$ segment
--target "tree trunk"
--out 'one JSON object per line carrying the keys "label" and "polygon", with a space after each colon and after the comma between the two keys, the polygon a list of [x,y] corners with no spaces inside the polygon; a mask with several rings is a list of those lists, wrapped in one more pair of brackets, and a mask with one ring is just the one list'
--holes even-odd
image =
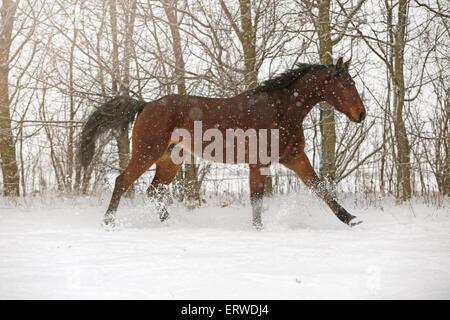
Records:
{"label": "tree trunk", "polygon": [[[256,68],[256,32],[254,24],[253,26],[251,0],[240,0],[240,12],[241,30],[241,34],[239,38],[243,49],[244,59],[245,75],[244,73],[245,86],[247,90],[256,87],[258,79],[258,71]],[[273,193],[273,183],[272,176],[268,175],[266,179],[264,192],[266,196],[271,196]]]}
{"label": "tree trunk", "polygon": [[3,0],[1,10],[0,33],[0,163],[2,171],[3,181],[3,192],[4,196],[20,196],[20,184],[18,168],[16,160],[16,150],[12,132],[11,121],[8,78],[9,74],[9,62],[10,50],[12,39],[12,33],[16,8],[16,4],[10,0]]}
{"label": "tree trunk", "polygon": [[66,191],[71,192],[74,186],[72,181],[74,166],[75,165],[74,158],[74,126],[72,121],[75,119],[74,79],[74,72],[73,68],[74,60],[74,53],[75,45],[77,37],[77,30],[78,29],[74,28],[74,32],[73,39],[70,50],[69,69],[69,113],[68,134],[67,155],[67,159],[66,186]]}
{"label": "tree trunk", "polygon": [[[116,0],[109,0],[110,10],[111,31],[112,41],[112,91],[113,95],[121,94],[128,95],[129,88],[123,88],[123,81],[121,81],[120,68],[118,46],[119,48],[118,39],[117,10],[117,5]],[[130,144],[128,132],[128,128],[118,132],[115,136],[118,150],[119,168],[121,172],[124,171],[128,163],[130,155]],[[131,185],[125,196],[129,197],[134,194],[134,185]],[[125,71],[126,74],[129,70]]]}
{"label": "tree trunk", "polygon": [[404,51],[406,40],[406,36],[409,0],[399,0],[398,7],[398,16],[397,27],[394,46],[394,73],[393,77],[394,87],[394,127],[397,152],[396,160],[397,164],[397,183],[398,189],[397,196],[400,201],[405,201],[411,198],[412,193],[411,184],[411,175],[410,148],[405,125],[403,117],[405,101],[405,85],[403,69],[404,67]]}
{"label": "tree trunk", "polygon": [[444,173],[443,194],[450,197],[450,87],[446,91],[445,107],[445,111],[446,117],[444,127],[444,134],[446,135],[444,144],[445,146],[445,158]]}
{"label": "tree trunk", "polygon": [[[178,94],[183,95],[187,94],[185,79],[185,64],[183,56],[180,31],[178,26],[177,5],[177,0],[162,0],[163,5],[166,16],[169,23],[169,26],[172,38],[172,47],[175,60],[175,74],[177,90]],[[176,180],[182,179],[180,184],[183,194],[182,198],[187,201],[188,205],[193,207],[201,205],[201,182],[199,179],[198,165],[195,164],[195,157],[191,154],[191,164],[185,164],[183,170],[185,171],[179,173]]]}
{"label": "tree trunk", "polygon": [[[383,118],[382,149],[382,153],[380,161],[381,165],[380,172],[380,191],[383,197],[386,193],[386,175],[385,173],[387,165],[387,158],[389,150],[387,140],[388,142],[388,137],[390,122],[392,97],[392,77],[389,71],[386,74],[387,101],[386,102]],[[386,24],[387,36],[389,40],[386,45],[387,59],[389,59],[389,64],[393,66],[393,49],[391,44],[394,43],[394,31],[392,26],[393,24],[393,12],[388,0],[384,0],[386,11]],[[390,191],[388,188],[388,192]]]}
{"label": "tree trunk", "polygon": [[255,67],[256,65],[256,34],[254,28],[252,19],[251,4],[251,0],[240,0],[240,5],[241,29],[242,29],[240,37],[244,55],[245,76],[245,83],[246,89],[251,89],[257,86],[257,77],[258,73]]}
{"label": "tree trunk", "polygon": [[121,85],[120,90],[123,95],[129,95],[130,87],[130,65],[131,59],[133,52],[133,36],[134,32],[135,22],[137,7],[137,0],[133,0],[131,3],[130,8],[127,8],[128,13],[126,15],[126,25],[125,44],[123,62],[123,77]]}
{"label": "tree trunk", "polygon": [[112,63],[112,91],[113,95],[117,95],[119,91],[120,72],[119,63],[118,43],[117,18],[117,5],[116,0],[109,0],[110,12],[111,33],[112,41],[112,57],[111,55]]}
{"label": "tree trunk", "polygon": [[[321,150],[320,174],[324,179],[333,184],[334,184],[336,175],[336,153],[335,149],[336,143],[335,117],[333,108],[326,103],[322,103],[320,113]],[[319,48],[320,62],[323,64],[333,64],[333,45],[331,37],[330,20],[330,0],[322,0],[319,5],[319,22],[318,26]]]}

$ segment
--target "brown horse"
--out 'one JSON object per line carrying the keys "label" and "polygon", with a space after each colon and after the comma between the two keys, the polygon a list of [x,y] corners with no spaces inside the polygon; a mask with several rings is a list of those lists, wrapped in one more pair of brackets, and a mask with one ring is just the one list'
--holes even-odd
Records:
{"label": "brown horse", "polygon": [[[174,178],[181,166],[173,161],[170,152],[179,141],[174,141],[171,136],[175,129],[185,129],[193,135],[195,121],[201,120],[204,128],[216,128],[225,135],[227,129],[279,129],[279,162],[297,174],[305,184],[315,192],[330,208],[341,221],[351,226],[362,222],[348,212],[333,198],[332,194],[324,190],[304,150],[303,120],[313,107],[320,102],[326,102],[355,122],[360,122],[364,120],[366,112],[353,80],[348,71],[350,61],[344,62],[341,57],[335,65],[323,65],[301,64],[273,79],[267,81],[258,87],[230,98],[210,98],[194,96],[168,95],[158,100],[146,103],[125,97],[117,97],[103,105],[90,116],[82,132],[80,148],[80,155],[83,166],[87,167],[92,159],[95,147],[95,141],[100,134],[111,129],[127,130],[129,124],[137,117],[134,124],[132,136],[132,155],[127,167],[117,178],[111,200],[104,218],[104,226],[114,226],[115,216],[121,197],[136,180],[154,164],[156,164],[156,173],[147,193],[158,202],[162,201],[161,193]],[[261,212],[266,176],[262,174],[260,169],[271,165],[257,162],[249,164],[250,195],[253,214],[253,225],[258,228],[262,227]],[[161,222],[169,216],[164,205],[158,205]],[[193,145],[184,144],[184,148],[191,150]],[[235,163],[238,161],[227,161],[227,163]],[[206,147],[202,141],[202,150]],[[247,157],[244,162],[248,163]]]}

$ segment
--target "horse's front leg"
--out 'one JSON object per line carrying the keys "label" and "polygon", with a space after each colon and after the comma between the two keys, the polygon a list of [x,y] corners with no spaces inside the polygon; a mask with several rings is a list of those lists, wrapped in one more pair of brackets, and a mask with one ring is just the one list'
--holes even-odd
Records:
{"label": "horse's front leg", "polygon": [[249,176],[250,188],[250,198],[252,207],[253,219],[253,225],[257,230],[261,230],[263,227],[262,219],[261,215],[263,203],[263,199],[266,179],[266,176],[261,174],[260,167],[250,165],[250,172]]}
{"label": "horse's front leg", "polygon": [[320,180],[314,170],[306,154],[302,153],[293,158],[288,161],[283,163],[288,168],[296,173],[306,185],[314,191],[316,195],[323,199],[330,208],[338,218],[340,220],[350,226],[354,226],[363,222],[345,210],[334,198],[333,195],[320,184]]}

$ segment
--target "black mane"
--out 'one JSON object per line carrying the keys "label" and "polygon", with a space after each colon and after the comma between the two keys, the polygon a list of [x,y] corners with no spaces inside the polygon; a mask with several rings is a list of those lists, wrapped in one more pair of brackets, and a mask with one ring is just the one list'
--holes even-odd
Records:
{"label": "black mane", "polygon": [[288,70],[277,76],[271,79],[266,80],[260,85],[252,90],[253,93],[270,92],[270,91],[279,90],[286,88],[299,78],[303,76],[310,71],[324,68],[328,67],[327,65],[317,64],[297,63],[293,69]]}

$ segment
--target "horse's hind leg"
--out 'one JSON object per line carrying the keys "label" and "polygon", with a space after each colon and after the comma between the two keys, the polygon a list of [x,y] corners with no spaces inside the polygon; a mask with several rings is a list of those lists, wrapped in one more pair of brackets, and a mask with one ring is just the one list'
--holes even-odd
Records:
{"label": "horse's hind leg", "polygon": [[115,215],[121,198],[131,185],[136,180],[151,167],[154,163],[160,159],[166,150],[170,140],[170,131],[164,132],[160,131],[153,135],[148,137],[147,129],[141,125],[147,125],[142,120],[140,123],[138,118],[133,130],[132,147],[132,153],[131,158],[126,168],[116,179],[114,190],[111,199],[110,203],[104,218],[104,226],[109,226],[114,225]]}
{"label": "horse's hind leg", "polygon": [[170,156],[170,152],[171,148],[156,162],[156,172],[151,184],[147,190],[147,194],[154,202],[156,206],[161,222],[165,221],[168,218],[169,214],[166,207],[166,201],[168,193],[168,185],[175,177],[181,166],[180,164],[176,164],[171,160]]}
{"label": "horse's hind leg", "polygon": [[114,190],[111,198],[109,206],[103,220],[105,226],[110,226],[114,224],[115,219],[115,215],[122,196],[128,189],[132,184],[135,181],[152,166],[157,158],[157,156],[148,158],[144,161],[134,156],[133,155],[126,169],[116,178]]}

